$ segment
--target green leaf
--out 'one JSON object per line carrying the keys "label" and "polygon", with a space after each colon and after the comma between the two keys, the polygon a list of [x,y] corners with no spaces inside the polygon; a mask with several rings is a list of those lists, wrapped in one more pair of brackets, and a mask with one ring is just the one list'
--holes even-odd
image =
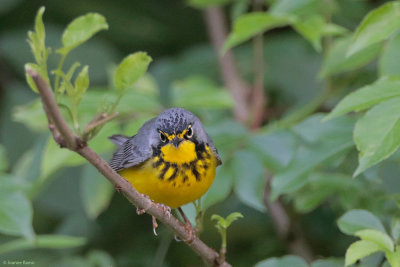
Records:
{"label": "green leaf", "polygon": [[263,161],[267,168],[275,172],[283,170],[290,162],[295,154],[296,146],[296,141],[295,137],[293,133],[287,130],[278,130],[270,132],[260,132],[254,135],[249,139],[248,144],[251,150],[255,152]]}
{"label": "green leaf", "polygon": [[396,243],[400,242],[399,241],[400,235],[400,217],[395,217],[392,219],[391,228],[391,235]]}
{"label": "green leaf", "polygon": [[146,71],[149,65],[152,60],[153,59],[144,52],[136,52],[125,57],[119,65],[116,71],[114,78],[114,86],[118,91],[123,92],[128,88],[132,86]]}
{"label": "green leaf", "polygon": [[8,163],[6,155],[6,151],[3,145],[0,144],[0,173],[6,171],[8,167]]}
{"label": "green leaf", "polygon": [[231,96],[228,91],[221,87],[219,87],[212,81],[205,77],[201,76],[190,76],[184,80],[173,83],[173,96],[174,105],[180,107],[192,109],[201,108],[231,108],[234,106],[234,102]]}
{"label": "green leaf", "polygon": [[361,67],[365,65],[371,61],[378,56],[381,50],[382,44],[377,44],[369,46],[355,53],[350,56],[346,56],[346,52],[351,42],[351,37],[336,39],[332,46],[328,51],[327,55],[324,60],[319,76],[323,78],[335,74],[356,69]]}
{"label": "green leaf", "polygon": [[37,35],[38,41],[39,39],[41,43],[44,44],[45,38],[45,29],[43,21],[43,16],[45,9],[45,7],[43,6],[41,7],[40,7],[36,15],[35,20],[35,32]]}
{"label": "green leaf", "polygon": [[40,99],[36,99],[22,106],[16,106],[13,111],[12,117],[14,121],[19,122],[23,124],[31,130],[35,132],[43,132],[48,130],[48,121],[43,109],[42,104]]}
{"label": "green leaf", "polygon": [[[50,177],[50,175],[62,167],[73,166],[77,166],[83,164],[86,160],[77,154],[73,152],[68,150],[62,149],[56,144],[53,138],[49,138],[49,140],[43,155],[41,169],[42,169],[41,176],[40,180],[42,181]],[[101,141],[105,144],[107,142]]]}
{"label": "green leaf", "polygon": [[87,65],[83,67],[81,71],[78,75],[75,81],[74,87],[75,87],[74,93],[72,97],[74,98],[74,101],[76,105],[79,105],[80,102],[87,89],[89,86],[89,80],[88,67]]}
{"label": "green leaf", "polygon": [[222,52],[224,53],[231,48],[235,46],[248,40],[258,34],[262,33],[271,29],[286,26],[294,22],[295,20],[293,16],[284,14],[271,14],[259,12],[252,12],[252,13],[243,15],[238,18],[234,23],[233,30],[229,35],[227,39],[222,48]]}
{"label": "green leaf", "polygon": [[237,212],[234,212],[230,214],[225,218],[224,218],[216,214],[214,214],[211,216],[211,220],[213,220],[217,221],[216,227],[218,228],[220,227],[224,229],[228,229],[232,222],[233,222],[239,219],[239,218],[243,218],[243,216],[241,213]]}
{"label": "green leaf", "polygon": [[65,53],[68,51],[85,42],[98,32],[102,30],[108,30],[108,25],[105,19],[102,15],[95,13],[89,13],[79,17],[73,20],[67,27],[64,32],[62,36],[62,41],[63,47],[60,52]]}
{"label": "green leaf", "polygon": [[359,237],[363,240],[372,242],[376,244],[382,249],[380,250],[393,252],[394,250],[394,246],[393,242],[390,237],[386,234],[380,231],[372,229],[366,229],[355,232],[357,233],[354,234]]}
{"label": "green leaf", "polygon": [[320,13],[319,10],[321,8],[321,4],[319,0],[298,0],[294,1],[290,0],[280,0],[272,4],[270,8],[269,13],[274,14],[292,14],[297,15],[302,17],[306,17],[312,15],[316,13]]}
{"label": "green leaf", "polygon": [[[27,239],[32,240],[34,236],[32,225],[32,209],[31,204],[24,194],[20,192],[16,191],[10,191],[8,192],[3,192],[0,195],[0,232],[10,235],[24,236]],[[2,184],[0,181],[0,186]]]}
{"label": "green leaf", "polygon": [[331,113],[323,119],[328,120],[333,118],[338,117],[346,113],[353,111],[360,111],[364,110],[381,102],[392,98],[400,96],[400,78],[395,76],[388,76],[380,79],[374,83],[370,85],[365,86],[354,92],[348,95],[338,103]]}
{"label": "green leaf", "polygon": [[263,197],[266,181],[264,170],[262,163],[258,158],[258,157],[249,151],[245,150],[240,150],[236,152],[232,161],[232,166],[234,177],[234,190],[240,200],[245,204],[251,207],[260,211],[265,211],[265,207],[263,203]]}
{"label": "green leaf", "polygon": [[360,119],[356,123],[354,131],[354,140],[359,151],[359,165],[354,174],[356,176],[368,168],[387,158],[397,150],[400,145],[400,135],[398,134],[400,131],[400,97],[394,98],[381,103],[371,109]]}
{"label": "green leaf", "polygon": [[353,38],[352,43],[349,48],[347,54],[349,56],[362,49],[371,45],[382,41],[388,38],[392,33],[400,28],[400,2],[396,1],[392,1],[394,2],[389,2],[373,10],[367,14],[359,26],[354,34]]}
{"label": "green leaf", "polygon": [[114,191],[113,187],[108,180],[103,177],[94,167],[90,165],[86,165],[84,168],[81,179],[81,196],[83,203],[84,208],[89,218],[94,219],[103,211],[106,209],[110,202]]}
{"label": "green leaf", "polygon": [[294,192],[304,186],[307,180],[307,176],[316,166],[320,165],[347,153],[352,148],[353,144],[351,137],[353,122],[351,119],[347,118],[340,120],[333,121],[333,123],[321,123],[322,114],[318,114],[311,117],[294,127],[296,132],[309,142],[309,144],[300,145],[291,161],[289,165],[280,172],[277,172],[272,181],[272,187],[271,198],[275,199],[282,194]]}
{"label": "green leaf", "polygon": [[188,3],[191,6],[197,8],[205,8],[209,7],[225,5],[231,3],[229,2],[234,2],[234,0],[189,0]]}
{"label": "green leaf", "polygon": [[270,258],[257,263],[254,267],[289,267],[287,266],[294,267],[307,267],[309,266],[303,259],[298,256],[295,256],[290,255],[279,258]]}
{"label": "green leaf", "polygon": [[383,52],[380,57],[378,66],[379,68],[379,74],[380,76],[391,75],[399,75],[400,73],[400,61],[396,59],[400,58],[400,33],[399,33],[394,36],[394,37],[390,39],[384,47]]}
{"label": "green leaf", "polygon": [[103,251],[98,250],[94,250],[90,252],[87,257],[90,264],[90,266],[103,267],[117,266],[116,265],[116,264],[112,257],[107,253]]}
{"label": "green leaf", "polygon": [[32,63],[28,63],[26,64],[25,65],[25,75],[26,81],[31,89],[36,93],[38,93],[38,90],[36,85],[32,77],[28,74],[28,70],[31,69],[35,70],[36,72],[40,73],[40,67],[36,64]]}
{"label": "green leaf", "polygon": [[323,17],[319,15],[313,15],[308,17],[304,20],[301,20],[293,24],[294,29],[302,35],[306,39],[311,43],[316,51],[320,52],[322,48],[321,45],[321,41],[323,36],[327,36],[342,35],[348,31],[339,25],[331,24],[326,23]]}
{"label": "green leaf", "polygon": [[400,267],[400,247],[398,246],[396,246],[396,251],[394,252],[386,252],[385,254],[387,259],[391,266],[392,267]]}
{"label": "green leaf", "polygon": [[30,249],[41,248],[56,249],[60,249],[71,248],[84,245],[87,242],[84,238],[68,236],[56,235],[39,235],[33,240],[19,239],[8,242],[0,246],[0,254],[6,253],[14,251]]}
{"label": "green leaf", "polygon": [[311,267],[343,267],[344,265],[344,259],[340,258],[329,258],[327,259],[321,259],[317,260],[312,263]]}
{"label": "green leaf", "polygon": [[385,229],[379,219],[374,215],[368,211],[364,210],[359,210],[355,209],[347,212],[338,219],[338,226],[340,230],[344,233],[349,235],[353,235],[357,232],[364,229],[374,229],[386,233]]}
{"label": "green leaf", "polygon": [[373,242],[361,240],[362,241],[357,241],[350,245],[346,252],[345,259],[345,266],[348,266],[353,264],[360,259],[370,255],[381,250],[379,246]]}
{"label": "green leaf", "polygon": [[201,206],[203,210],[204,210],[213,205],[226,199],[229,195],[232,190],[233,179],[233,175],[231,169],[225,164],[221,165],[223,166],[218,167],[216,172],[216,176],[213,183],[210,188],[206,193],[201,199]]}
{"label": "green leaf", "polygon": [[225,227],[228,228],[232,223],[233,222],[239,219],[239,218],[243,218],[243,215],[241,213],[237,212],[234,212],[230,214],[226,217],[225,222]]}

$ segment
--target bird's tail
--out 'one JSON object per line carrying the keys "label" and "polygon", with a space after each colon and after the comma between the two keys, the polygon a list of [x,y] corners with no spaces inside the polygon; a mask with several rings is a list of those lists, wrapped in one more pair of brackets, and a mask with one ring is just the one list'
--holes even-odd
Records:
{"label": "bird's tail", "polygon": [[120,146],[121,146],[131,137],[123,136],[125,135],[120,135],[116,134],[118,135],[113,135],[109,137],[108,137],[110,141],[112,141],[115,145]]}

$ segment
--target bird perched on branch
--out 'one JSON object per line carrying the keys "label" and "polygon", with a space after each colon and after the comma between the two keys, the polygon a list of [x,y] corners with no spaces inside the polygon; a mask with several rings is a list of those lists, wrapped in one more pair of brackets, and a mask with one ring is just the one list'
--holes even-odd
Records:
{"label": "bird perched on branch", "polygon": [[163,204],[172,208],[176,208],[199,199],[210,187],[214,179],[217,166],[221,164],[221,160],[211,139],[204,129],[199,119],[193,113],[181,108],[171,108],[163,112],[157,117],[149,120],[140,128],[137,134],[131,137],[120,135],[111,135],[110,140],[119,147],[111,159],[110,166],[133,185],[139,192],[148,196],[155,202]]}

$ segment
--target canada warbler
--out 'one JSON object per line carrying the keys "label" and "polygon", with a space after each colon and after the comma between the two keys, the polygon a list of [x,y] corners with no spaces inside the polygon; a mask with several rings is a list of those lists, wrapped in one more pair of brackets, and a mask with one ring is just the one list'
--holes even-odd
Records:
{"label": "canada warbler", "polygon": [[157,117],[149,120],[140,128],[137,134],[131,137],[112,135],[109,139],[119,147],[111,159],[110,166],[129,182],[141,193],[149,196],[153,201],[175,208],[200,198],[210,187],[215,177],[216,167],[222,163],[217,151],[211,139],[204,129],[199,119],[189,111],[181,108],[171,108],[163,112]]}

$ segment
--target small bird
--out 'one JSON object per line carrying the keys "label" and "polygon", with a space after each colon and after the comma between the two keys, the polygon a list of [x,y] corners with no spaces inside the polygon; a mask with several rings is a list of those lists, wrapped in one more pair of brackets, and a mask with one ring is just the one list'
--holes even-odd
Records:
{"label": "small bird", "polygon": [[120,135],[113,135],[109,139],[119,147],[111,159],[110,166],[131,183],[133,187],[141,193],[146,195],[155,202],[174,208],[178,208],[183,205],[199,199],[210,187],[215,177],[216,167],[222,163],[217,150],[208,134],[207,134],[200,121],[194,114],[182,108],[172,108],[164,111],[158,117],[148,120],[139,130],[137,134],[131,137]]}

